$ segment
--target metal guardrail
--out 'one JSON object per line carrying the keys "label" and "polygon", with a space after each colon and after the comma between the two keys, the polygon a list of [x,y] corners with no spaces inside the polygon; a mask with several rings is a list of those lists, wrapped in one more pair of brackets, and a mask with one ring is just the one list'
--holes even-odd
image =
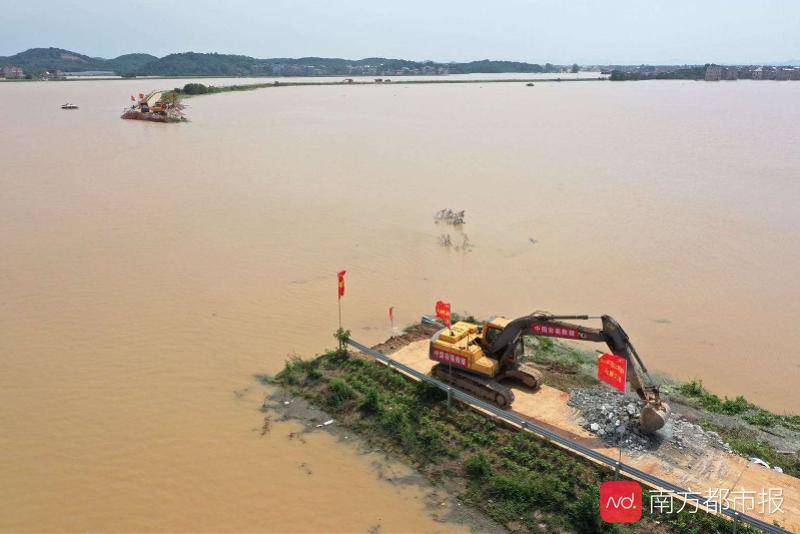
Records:
{"label": "metal guardrail", "polygon": [[557,434],[518,415],[483,401],[469,394],[448,385],[430,376],[416,370],[352,339],[347,339],[346,343],[366,354],[417,379],[431,384],[448,394],[448,398],[452,397],[491,413],[497,417],[522,428],[562,447],[585,456],[645,482],[658,489],[670,491],[688,501],[695,502],[706,508],[719,509],[719,513],[733,520],[735,524],[740,521],[770,534],[790,534],[788,531],[762,520],[728,508],[722,508],[714,501],[692,492],[600,453],[581,444]]}

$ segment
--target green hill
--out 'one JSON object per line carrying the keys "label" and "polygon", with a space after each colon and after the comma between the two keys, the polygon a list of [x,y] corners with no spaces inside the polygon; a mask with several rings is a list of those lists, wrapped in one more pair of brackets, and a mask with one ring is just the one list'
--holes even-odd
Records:
{"label": "green hill", "polygon": [[110,60],[105,60],[105,69],[114,71],[121,74],[137,71],[147,64],[158,59],[156,56],[144,53],[129,53]]}
{"label": "green hill", "polygon": [[79,71],[92,70],[105,70],[105,60],[95,58],[58,48],[34,48],[2,59],[2,65],[11,64],[22,68],[27,73],[39,73],[46,70]]}
{"label": "green hill", "polygon": [[161,58],[148,54],[140,53],[126,54],[113,59],[92,57],[63,49],[52,48],[35,48],[7,57],[0,57],[0,66],[10,64],[22,67],[26,73],[36,75],[46,70],[61,70],[66,72],[89,71],[112,71],[122,75],[189,76],[248,76],[271,75],[305,76],[312,75],[378,75],[383,76],[443,73],[479,73],[536,72],[557,71],[558,67],[550,64],[542,65],[519,62],[486,60],[461,63],[443,63],[374,57],[356,60],[316,57],[259,59],[242,55],[188,52],[171,54]]}
{"label": "green hill", "polygon": [[155,59],[134,70],[137,74],[170,76],[176,75],[242,76],[252,74],[254,65],[258,62],[253,57],[212,53],[203,53],[187,52],[185,53],[171,54],[159,59]]}
{"label": "green hill", "polygon": [[64,49],[52,48],[35,48],[7,57],[0,57],[0,66],[11,64],[22,68],[26,73],[37,74],[47,70],[61,70],[67,72],[73,72],[97,70],[104,71],[114,71],[120,74],[137,70],[147,63],[159,59],[154,56],[147,54],[126,54],[113,59],[91,57]]}

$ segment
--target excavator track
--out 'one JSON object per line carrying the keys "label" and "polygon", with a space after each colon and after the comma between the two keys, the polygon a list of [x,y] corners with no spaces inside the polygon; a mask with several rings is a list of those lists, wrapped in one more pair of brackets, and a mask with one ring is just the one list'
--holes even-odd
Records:
{"label": "excavator track", "polygon": [[520,363],[494,378],[498,381],[508,379],[512,379],[533,390],[539,389],[544,381],[543,373],[533,366],[525,363]]}
{"label": "excavator track", "polygon": [[511,389],[491,379],[453,367],[441,363],[436,365],[432,369],[432,374],[436,379],[504,409],[508,409],[514,401],[514,395]]}

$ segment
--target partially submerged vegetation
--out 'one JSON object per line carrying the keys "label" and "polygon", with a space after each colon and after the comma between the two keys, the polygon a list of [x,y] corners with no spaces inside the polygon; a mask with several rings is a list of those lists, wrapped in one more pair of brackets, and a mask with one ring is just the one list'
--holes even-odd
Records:
{"label": "partially submerged vegetation", "polygon": [[705,75],[706,66],[689,66],[684,68],[662,71],[653,70],[653,72],[629,71],[616,69],[612,71],[609,79],[612,81],[628,81],[649,80],[653,79],[660,80],[674,79],[693,80],[703,80]]}
{"label": "partially submerged vegetation", "polygon": [[753,425],[764,427],[782,426],[791,430],[800,431],[800,415],[777,415],[755,405],[750,402],[742,396],[731,399],[726,397],[722,398],[706,390],[703,386],[702,381],[694,380],[678,386],[678,392],[708,411],[728,415],[740,415],[744,421]]}
{"label": "partially submerged vegetation", "polygon": [[249,84],[233,85],[215,86],[207,85],[200,83],[191,83],[185,84],[183,88],[175,88],[171,92],[177,95],[184,95],[189,96],[207,94],[213,94],[226,92],[243,91],[253,90],[276,85],[278,84],[272,83]]}
{"label": "partially submerged vegetation", "polygon": [[[644,520],[632,526],[610,525],[599,520],[598,487],[603,481],[613,479],[613,474],[600,466],[575,456],[528,433],[504,427],[488,417],[457,404],[449,405],[441,391],[426,384],[415,382],[373,360],[338,349],[311,360],[291,359],[274,380],[292,394],[303,397],[334,415],[339,423],[354,430],[372,444],[404,459],[433,481],[450,484],[464,502],[480,510],[509,529],[527,531],[628,532],[731,532],[733,526],[725,520],[702,512],[651,515],[646,501]],[[740,525],[739,532],[751,532]]]}

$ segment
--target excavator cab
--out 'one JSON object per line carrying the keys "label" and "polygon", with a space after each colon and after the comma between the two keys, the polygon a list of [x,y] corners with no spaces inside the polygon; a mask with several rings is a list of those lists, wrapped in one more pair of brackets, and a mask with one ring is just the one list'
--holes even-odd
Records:
{"label": "excavator cab", "polygon": [[481,335],[481,339],[485,347],[491,347],[508,323],[506,319],[499,317],[492,317],[482,328]]}

